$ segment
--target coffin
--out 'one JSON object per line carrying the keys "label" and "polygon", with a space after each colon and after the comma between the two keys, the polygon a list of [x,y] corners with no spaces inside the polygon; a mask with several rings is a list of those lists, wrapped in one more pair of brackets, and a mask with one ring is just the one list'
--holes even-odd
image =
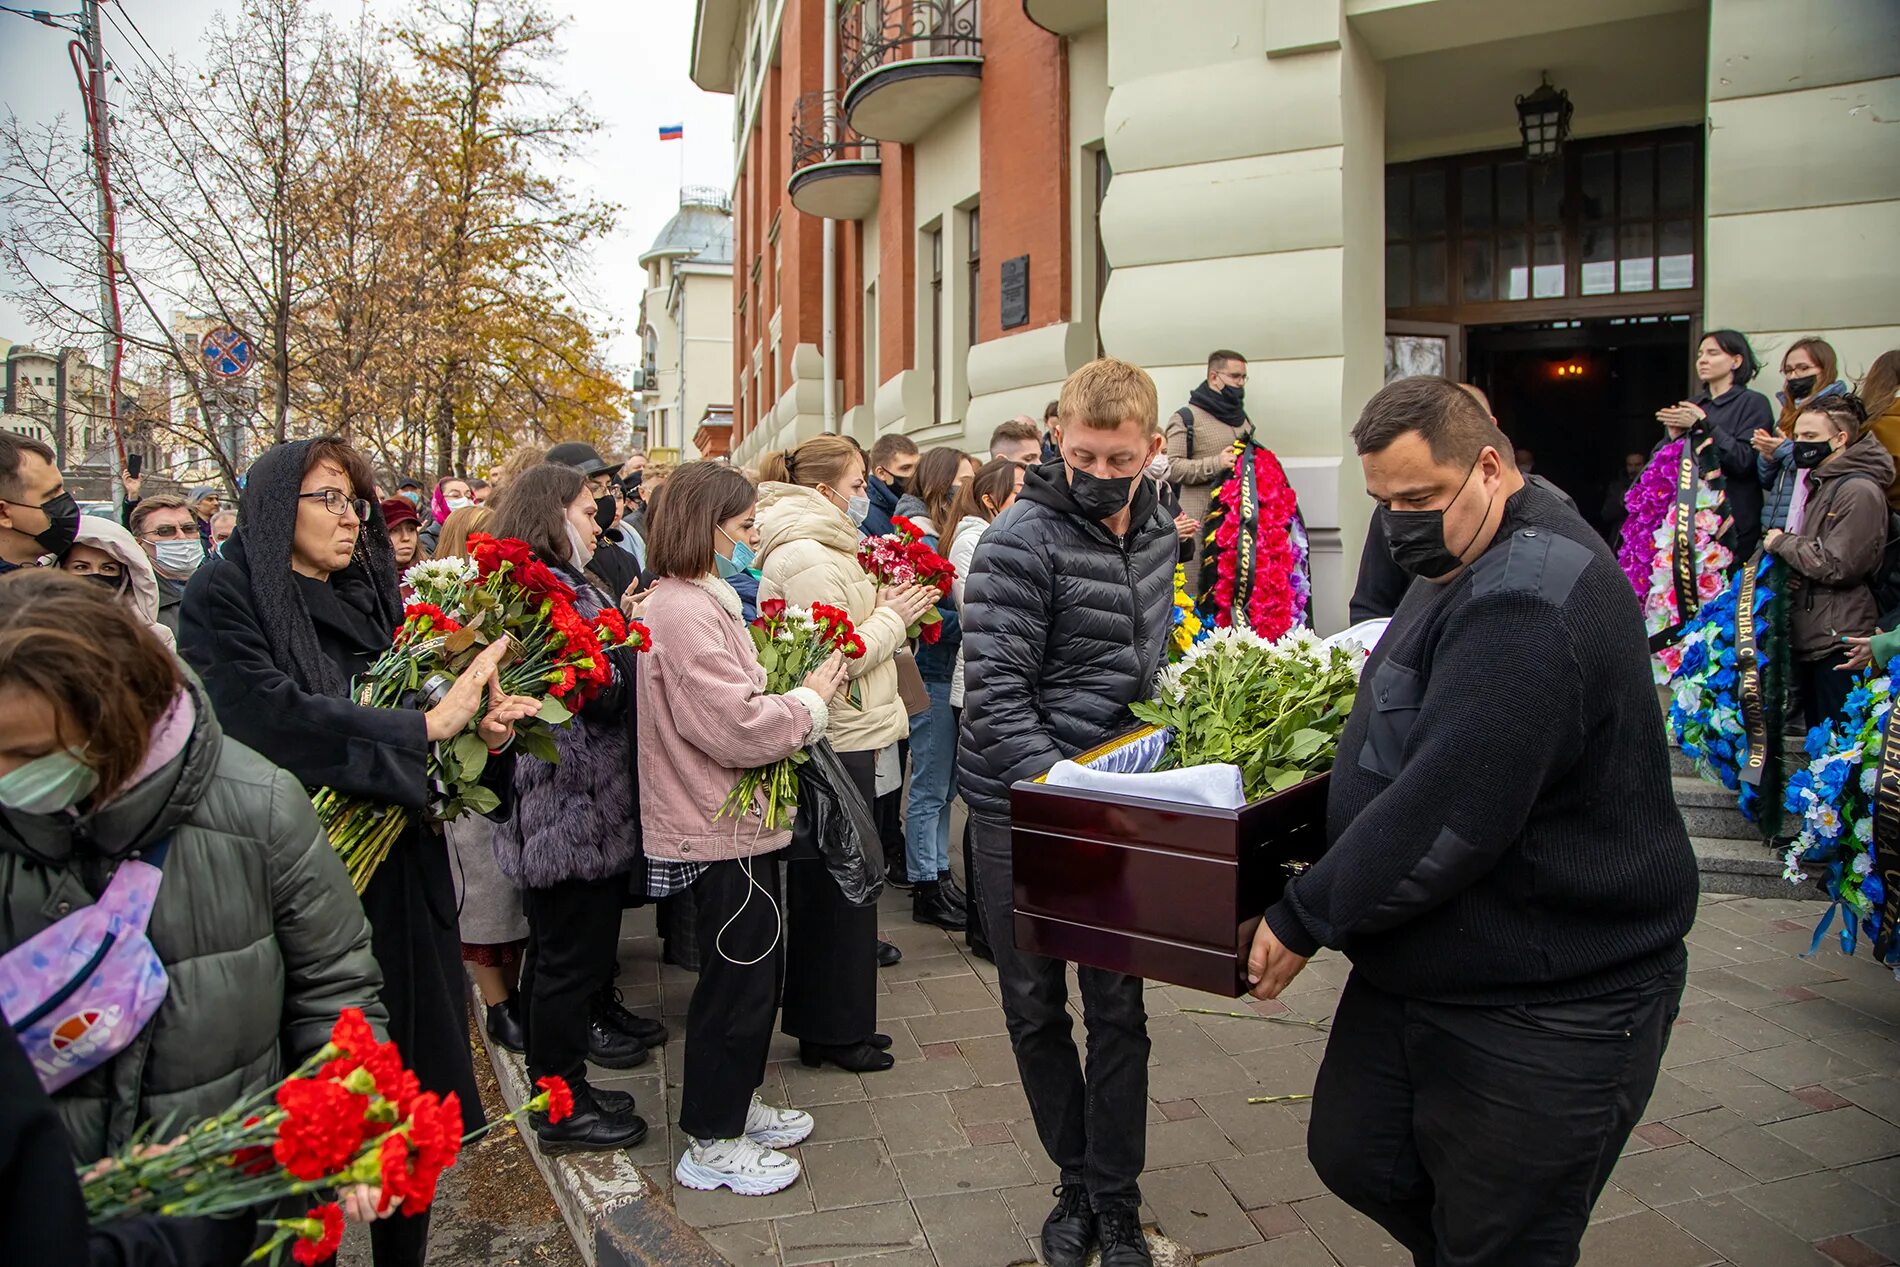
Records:
{"label": "coffin", "polygon": [[[1291,878],[1322,853],[1329,774],[1320,774],[1282,792],[1232,811],[1046,785],[1041,776],[1011,787],[1015,945],[1034,953],[1231,997],[1246,993],[1246,961],[1257,922]],[[1075,759],[1084,764],[1154,731],[1146,726]]]}

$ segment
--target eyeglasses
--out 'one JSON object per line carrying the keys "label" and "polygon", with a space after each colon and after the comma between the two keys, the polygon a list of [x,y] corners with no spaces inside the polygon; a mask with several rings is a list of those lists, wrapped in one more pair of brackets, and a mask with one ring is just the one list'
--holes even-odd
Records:
{"label": "eyeglasses", "polygon": [[359,521],[367,522],[370,514],[370,504],[366,499],[349,497],[335,489],[327,489],[315,492],[297,494],[299,499],[315,499],[320,500],[325,509],[341,518],[347,510],[352,511]]}
{"label": "eyeglasses", "polygon": [[174,540],[188,537],[196,539],[198,535],[196,527],[184,528],[174,525],[153,526],[140,535],[143,539],[158,540]]}

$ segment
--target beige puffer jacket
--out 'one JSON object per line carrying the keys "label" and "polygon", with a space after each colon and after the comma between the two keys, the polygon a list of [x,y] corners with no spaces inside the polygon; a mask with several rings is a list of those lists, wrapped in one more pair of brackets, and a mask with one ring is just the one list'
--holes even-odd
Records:
{"label": "beige puffer jacket", "polygon": [[894,655],[906,646],[906,628],[894,611],[877,606],[877,585],[856,562],[860,531],[832,502],[812,488],[769,481],[759,486],[757,525],[762,538],[757,555],[761,572],[760,601],[777,598],[801,607],[820,601],[846,610],[865,644],[865,655],[849,664],[850,678],[859,685],[860,700],[856,708],[843,693],[831,705],[828,737],[839,752],[873,751],[908,737],[908,717],[898,694]]}
{"label": "beige puffer jacket", "polygon": [[119,560],[128,578],[128,584],[120,597],[168,648],[175,648],[175,637],[172,630],[159,622],[160,597],[156,574],[148,556],[130,532],[114,521],[96,515],[82,515],[74,543],[103,551]]}

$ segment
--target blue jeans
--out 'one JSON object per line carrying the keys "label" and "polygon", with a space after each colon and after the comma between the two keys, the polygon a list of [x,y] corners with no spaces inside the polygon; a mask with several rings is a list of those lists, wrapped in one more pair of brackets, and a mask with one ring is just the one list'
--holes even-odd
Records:
{"label": "blue jeans", "polygon": [[928,711],[910,717],[911,778],[906,823],[906,863],[908,879],[913,883],[937,880],[941,872],[949,870],[948,844],[950,817],[948,806],[957,750],[957,728],[949,700],[950,682],[926,680],[925,687],[932,703]]}

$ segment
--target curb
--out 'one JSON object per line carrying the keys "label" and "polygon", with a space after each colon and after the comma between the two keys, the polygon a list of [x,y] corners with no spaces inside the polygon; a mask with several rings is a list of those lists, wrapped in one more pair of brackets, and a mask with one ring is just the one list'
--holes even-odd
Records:
{"label": "curb", "polygon": [[[533,1128],[522,1122],[519,1131],[536,1166],[541,1173],[580,1252],[589,1267],[726,1267],[726,1263],[696,1231],[679,1219],[671,1204],[620,1150],[549,1157],[541,1152]],[[505,1102],[511,1111],[531,1097],[532,1088],[523,1058],[491,1042],[483,1025],[477,1024]],[[471,1006],[479,1019],[483,1004],[478,990],[470,983]]]}

